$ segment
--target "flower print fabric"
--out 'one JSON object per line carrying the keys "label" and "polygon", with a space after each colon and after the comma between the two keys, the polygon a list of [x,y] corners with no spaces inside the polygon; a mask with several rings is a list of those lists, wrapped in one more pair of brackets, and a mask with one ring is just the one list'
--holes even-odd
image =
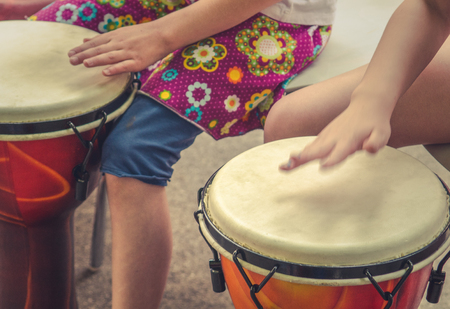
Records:
{"label": "flower print fabric", "polygon": [[226,48],[220,44],[216,44],[215,38],[208,38],[201,41],[194,45],[188,47],[183,50],[182,55],[185,59],[184,63],[184,67],[189,70],[196,70],[201,67],[203,71],[209,72],[213,72],[217,69],[219,65],[219,61],[225,58],[227,53]]}
{"label": "flower print fabric", "polygon": [[157,18],[162,17],[174,11],[182,8],[188,5],[189,3],[185,0],[139,0],[139,1],[145,9],[151,10],[155,13]]}
{"label": "flower print fabric", "polygon": [[56,13],[56,21],[59,22],[63,23],[72,24],[77,20],[78,16],[78,8],[74,5],[69,3],[69,4],[62,5]]}
{"label": "flower print fabric", "polygon": [[[172,53],[138,74],[142,84],[141,90],[189,121],[199,126],[216,139],[243,134],[251,130],[263,128],[267,114],[274,103],[281,98],[288,81],[315,60],[325,46],[331,30],[331,26],[315,26],[295,25],[276,21],[262,14],[257,14],[234,28],[204,39]],[[54,2],[30,18],[30,20],[56,21],[86,27],[101,33],[112,31],[119,28],[151,21],[181,9],[196,1],[190,0],[65,0]]]}
{"label": "flower print fabric", "polygon": [[250,72],[256,76],[262,76],[266,75],[271,71],[278,74],[288,74],[292,69],[295,62],[295,58],[292,52],[295,50],[297,43],[288,32],[283,30],[279,31],[279,23],[265,16],[262,16],[255,19],[252,25],[251,29],[245,29],[239,32],[235,40],[237,48],[240,52],[248,56],[248,68]]}

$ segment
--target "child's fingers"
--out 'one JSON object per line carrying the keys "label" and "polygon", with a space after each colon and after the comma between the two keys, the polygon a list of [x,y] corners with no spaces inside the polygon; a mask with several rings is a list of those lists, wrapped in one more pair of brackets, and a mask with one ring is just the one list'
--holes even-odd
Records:
{"label": "child's fingers", "polygon": [[326,141],[322,140],[320,136],[319,136],[310,144],[306,146],[302,152],[301,156],[301,160],[299,163],[303,164],[310,161],[317,159],[321,159],[328,156],[333,150],[335,146],[335,143],[333,142]]}
{"label": "child's fingers", "polygon": [[69,58],[69,62],[73,65],[78,65],[82,63],[83,63],[84,58],[82,57],[76,56],[72,56]]}
{"label": "child's fingers", "polygon": [[386,134],[385,132],[374,130],[366,139],[361,142],[356,141],[347,143],[339,143],[332,152],[321,164],[324,167],[330,167],[339,163],[345,160],[349,156],[355,152],[359,150],[364,150],[370,153],[376,153],[387,144],[390,134]]}
{"label": "child's fingers", "polygon": [[301,154],[297,154],[299,155],[292,155],[286,163],[280,165],[279,168],[281,170],[285,171],[289,171],[294,169],[306,163],[306,161],[302,159]]}
{"label": "child's fingers", "polygon": [[317,138],[314,142],[309,145],[307,145],[301,153],[297,155],[292,155],[287,163],[280,165],[280,169],[286,171],[294,169],[297,167],[317,159],[321,159],[327,157],[334,148],[334,144],[330,143],[328,144],[324,144]]}
{"label": "child's fingers", "polygon": [[87,67],[94,67],[108,65],[113,65],[118,63],[129,59],[129,57],[124,52],[120,51],[110,51],[97,55],[89,56],[85,59],[83,60],[83,64]]}
{"label": "child's fingers", "polygon": [[83,44],[80,45],[71,49],[68,53],[69,58],[70,57],[74,57],[73,56],[84,52],[90,50],[95,49],[110,42],[110,40],[108,36],[98,35],[98,36],[91,38],[87,38],[83,39]]}
{"label": "child's fingers", "polygon": [[375,131],[363,142],[362,149],[370,153],[375,153],[377,152],[387,144],[389,138],[389,134],[378,133],[380,132],[376,131]]}
{"label": "child's fingers", "polygon": [[280,170],[287,171],[291,170],[297,166],[294,166],[294,161],[292,157],[292,155],[289,160],[288,161],[288,162],[281,164],[279,167]]}
{"label": "child's fingers", "polygon": [[73,48],[68,52],[68,56],[70,57],[81,52],[82,52],[87,49],[88,46],[91,46],[86,44],[92,40],[93,39],[89,39],[85,38],[84,40],[83,38],[83,44],[80,45]]}
{"label": "child's fingers", "polygon": [[321,161],[321,167],[327,168],[335,165],[342,162],[343,161],[350,155],[354,153],[358,150],[360,149],[360,147],[357,143],[351,142],[347,143],[340,143],[336,145],[336,146],[330,154]]}
{"label": "child's fingers", "polygon": [[131,59],[129,59],[120,62],[109,67],[102,71],[105,76],[110,76],[122,73],[129,72],[137,72],[141,70],[138,66],[137,66],[135,61]]}
{"label": "child's fingers", "polygon": [[69,60],[72,65],[77,65],[83,63],[88,67],[98,66],[99,65],[112,64],[125,59],[121,56],[120,49],[113,46],[108,45],[104,44],[105,45],[100,45],[83,51],[76,54],[70,57]]}

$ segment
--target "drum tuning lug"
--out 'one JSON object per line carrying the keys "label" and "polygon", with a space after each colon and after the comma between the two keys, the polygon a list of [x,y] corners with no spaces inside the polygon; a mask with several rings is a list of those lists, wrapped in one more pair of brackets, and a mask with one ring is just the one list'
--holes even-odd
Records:
{"label": "drum tuning lug", "polygon": [[226,290],[225,281],[225,280],[222,269],[221,262],[217,260],[211,259],[209,262],[213,291],[217,293],[221,293],[225,291]]}
{"label": "drum tuning lug", "polygon": [[82,163],[74,167],[72,172],[76,180],[75,189],[75,200],[82,201],[86,200],[87,196],[88,183],[90,175],[86,168],[94,148],[94,144],[101,130],[105,124],[107,120],[107,114],[103,111],[100,112],[101,117],[101,121],[94,134],[90,141],[84,139],[81,134],[72,122],[69,121],[68,124],[69,125],[84,147],[88,149],[84,159]]}
{"label": "drum tuning lug", "polygon": [[82,172],[83,169],[81,165],[79,165],[74,168],[73,173],[76,179],[75,192],[75,199],[79,201],[83,201],[87,199],[87,194],[88,182],[90,177],[89,172],[85,170],[83,171]]}
{"label": "drum tuning lug", "polygon": [[443,287],[446,275],[443,271],[445,264],[450,258],[450,252],[447,252],[443,259],[438,264],[437,270],[432,270],[429,281],[429,285],[427,291],[427,296],[426,298],[428,302],[435,304],[439,302],[440,297]]}
{"label": "drum tuning lug", "polygon": [[[226,289],[224,276],[221,263],[218,252],[210,245],[203,234],[201,229],[199,227],[199,232],[204,239],[211,250],[214,258],[209,260],[210,271],[212,286],[214,292],[219,293],[224,292]],[[202,210],[198,210],[193,214],[198,224],[199,222],[198,216],[202,213]]]}
{"label": "drum tuning lug", "polygon": [[87,196],[87,192],[89,177],[90,177],[89,173],[86,169],[87,164],[91,155],[93,148],[93,144],[90,140],[88,143],[89,147],[88,146],[88,151],[85,158],[82,163],[82,164],[76,166],[73,171],[73,175],[76,177],[75,196],[76,200],[81,201],[82,201],[86,200]]}
{"label": "drum tuning lug", "polygon": [[426,298],[429,303],[433,303],[434,304],[438,303],[441,295],[444,284],[446,273],[444,272],[439,272],[433,269],[431,274],[427,291],[427,296]]}

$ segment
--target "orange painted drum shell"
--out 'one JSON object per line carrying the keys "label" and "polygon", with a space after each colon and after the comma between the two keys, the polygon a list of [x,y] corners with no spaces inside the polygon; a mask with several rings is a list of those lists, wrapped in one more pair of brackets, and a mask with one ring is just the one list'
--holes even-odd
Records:
{"label": "orange painted drum shell", "polygon": [[[263,308],[280,309],[306,308],[311,309],[377,309],[384,308],[387,304],[371,284],[355,286],[323,286],[294,283],[272,278],[256,295]],[[411,309],[418,308],[427,285],[432,266],[431,264],[416,272],[412,273],[395,297],[391,309]],[[221,262],[228,290],[236,309],[244,309],[257,308],[250,295],[250,290],[233,261],[221,256]],[[392,291],[400,279],[393,279],[388,281],[380,282],[380,287],[385,291]],[[245,269],[245,271],[250,280],[256,284],[262,282],[264,276]]]}
{"label": "orange painted drum shell", "polygon": [[[44,222],[61,215],[65,212],[70,211],[82,203],[75,199],[75,177],[72,172],[74,167],[83,162],[87,151],[75,134],[57,138],[33,141],[0,141],[0,201],[0,220],[17,224],[29,226]],[[101,153],[100,149],[109,129],[104,127],[94,145],[91,157],[87,166],[87,170],[90,174],[88,194],[94,190],[100,175],[99,169]],[[92,138],[95,129],[82,133],[83,138],[88,139]]]}

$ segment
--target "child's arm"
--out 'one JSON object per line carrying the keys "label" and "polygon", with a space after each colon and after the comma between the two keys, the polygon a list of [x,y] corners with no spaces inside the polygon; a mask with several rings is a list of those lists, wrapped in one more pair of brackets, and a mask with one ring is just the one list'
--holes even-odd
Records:
{"label": "child's arm", "polygon": [[267,7],[280,1],[279,0],[201,0],[184,8],[152,22],[121,28],[109,33],[102,34],[91,39],[85,39],[85,43],[69,51],[70,61],[74,66],[83,63],[88,67],[104,65],[110,65],[103,71],[105,75],[112,75],[124,72],[136,72],[141,70],[161,59],[173,51],[230,28],[247,19]]}
{"label": "child's arm", "polygon": [[405,0],[394,13],[389,22],[366,72],[361,82],[352,94],[350,105],[323,130],[314,141],[303,150],[300,155],[291,157],[290,162],[280,168],[288,170],[315,159],[321,159],[321,165],[325,167],[334,165],[342,161],[349,155],[361,149],[372,153],[376,152],[387,144],[391,133],[390,118],[397,101],[401,97],[432,59],[450,33],[450,0]]}
{"label": "child's arm", "polygon": [[30,16],[49,4],[55,0],[0,0],[0,20],[23,20],[29,16]]}

